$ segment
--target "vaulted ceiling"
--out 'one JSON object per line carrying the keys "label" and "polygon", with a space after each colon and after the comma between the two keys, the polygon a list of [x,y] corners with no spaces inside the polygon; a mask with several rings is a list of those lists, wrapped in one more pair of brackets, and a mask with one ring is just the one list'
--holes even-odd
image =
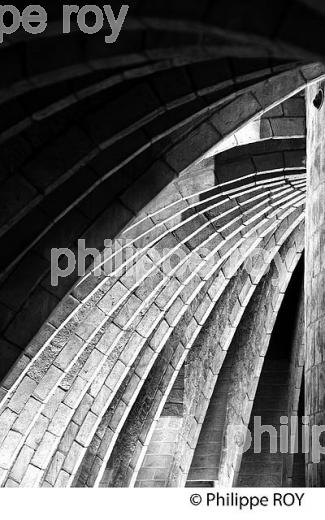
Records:
{"label": "vaulted ceiling", "polygon": [[[38,39],[18,33],[1,46],[0,111],[0,271],[1,439],[0,456],[0,480],[3,485],[141,485],[145,482],[184,486],[204,418],[221,369],[238,328],[256,306],[256,319],[251,321],[252,362],[244,373],[248,386],[240,389],[246,406],[241,409],[232,401],[233,413],[247,422],[273,327],[291,276],[304,251],[304,211],[306,176],[306,130],[304,89],[325,76],[323,32],[324,7],[318,1],[145,1],[131,2],[130,15],[116,45],[103,44],[103,33],[87,37],[75,29],[71,35],[61,36],[58,7],[49,2],[50,30]],[[196,374],[205,383],[187,392],[183,405],[187,411],[178,432],[182,438],[167,477],[145,476],[147,448],[186,360],[187,382]],[[81,278],[76,267],[54,287],[51,281],[51,249],[68,248],[77,255],[79,239],[85,240],[85,247],[98,249],[102,253],[99,277],[94,275],[91,255],[87,259],[88,274]],[[117,252],[108,255],[104,248],[106,239],[116,239],[132,256],[112,267]],[[238,468],[238,460],[223,460],[218,478],[231,485]],[[144,270],[141,279],[133,276],[132,263]],[[64,271],[66,259],[62,256],[60,267]],[[268,307],[266,320],[260,318]],[[28,461],[21,470],[20,460]]]}

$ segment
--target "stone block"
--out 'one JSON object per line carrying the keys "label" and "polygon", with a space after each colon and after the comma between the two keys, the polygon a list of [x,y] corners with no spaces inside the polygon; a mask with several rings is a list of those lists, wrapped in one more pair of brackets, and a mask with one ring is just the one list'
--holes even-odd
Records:
{"label": "stone block", "polygon": [[145,338],[148,338],[158,323],[159,320],[162,315],[162,313],[158,307],[153,303],[149,308],[147,312],[137,326],[137,332]]}
{"label": "stone block", "polygon": [[38,419],[37,419],[26,440],[26,445],[33,449],[34,450],[36,450],[40,443],[45,433],[49,423],[49,419],[42,415],[40,415]]}
{"label": "stone block", "polygon": [[78,336],[84,340],[88,340],[93,333],[104,323],[105,319],[105,313],[96,307],[82,320],[82,321],[75,331]]}
{"label": "stone block", "polygon": [[12,275],[7,278],[0,290],[0,301],[12,309],[17,311],[22,305],[42,278],[46,273],[49,267],[47,262],[39,256],[33,253],[29,253],[24,257],[24,262],[19,264],[12,274]]}
{"label": "stone block", "polygon": [[27,376],[25,376],[20,383],[13,394],[9,402],[9,408],[16,412],[20,413],[29,399],[32,394],[35,390],[37,386],[36,382]]}
{"label": "stone block", "polygon": [[91,353],[89,357],[79,374],[79,376],[83,378],[87,381],[89,381],[93,376],[104,357],[104,355],[96,349],[94,349]]}
{"label": "stone block", "polygon": [[48,431],[57,437],[61,437],[65,430],[73,414],[73,410],[65,404],[61,403],[58,408],[53,417],[48,427]]}
{"label": "stone block", "polygon": [[53,390],[54,386],[58,384],[59,380],[63,375],[63,372],[59,369],[53,366],[51,366],[35,389],[34,390],[33,395],[37,398],[43,401],[47,398],[51,391]]}
{"label": "stone block", "polygon": [[59,452],[56,453],[60,452],[64,454],[64,458],[69,452],[71,448],[72,444],[75,439],[79,429],[79,425],[73,422],[70,422],[66,429],[66,430],[60,442],[59,447]]}
{"label": "stone block", "polygon": [[7,339],[22,348],[25,348],[29,342],[37,332],[59,301],[46,291],[39,287],[38,286],[30,296],[9,326],[5,334]]}
{"label": "stone block", "polygon": [[63,465],[63,469],[69,474],[72,475],[75,471],[77,469],[77,465],[81,460],[85,452],[85,448],[76,442],[73,442],[72,446],[65,460]]}
{"label": "stone block", "polygon": [[73,361],[75,357],[80,351],[85,343],[81,338],[74,334],[67,343],[56,358],[54,362],[55,366],[64,372]]}
{"label": "stone block", "polygon": [[51,463],[48,470],[46,474],[46,481],[52,486],[54,486],[65,459],[65,455],[64,455],[60,452],[56,452],[51,461]]}
{"label": "stone block", "polygon": [[171,329],[169,325],[165,319],[161,321],[150,339],[150,345],[154,351],[155,352],[163,345],[169,336],[170,332],[171,334]]}
{"label": "stone block", "polygon": [[25,350],[25,354],[33,358],[55,332],[56,328],[52,325],[48,323],[45,323],[37,334],[33,338]]}
{"label": "stone block", "polygon": [[220,139],[220,133],[216,129],[212,119],[213,126],[208,123],[204,123],[195,129],[180,142],[173,147],[166,155],[166,161],[176,173],[180,174],[199,159],[214,146]]}
{"label": "stone block", "polygon": [[83,392],[86,383],[85,379],[82,378],[78,376],[73,382],[64,400],[65,403],[70,407],[74,409],[78,406],[78,401]]}
{"label": "stone block", "polygon": [[18,416],[16,422],[15,420],[14,427],[15,431],[20,432],[18,433],[24,434],[27,430],[31,424],[35,417],[39,409],[40,405],[39,401],[31,397],[27,402],[25,406],[22,410]]}
{"label": "stone block", "polygon": [[10,431],[7,435],[3,442],[1,447],[0,458],[0,467],[3,469],[9,469],[11,465],[14,461],[14,457],[21,442],[23,437],[20,433],[14,431]]}
{"label": "stone block", "polygon": [[105,385],[103,385],[103,386],[96,397],[92,405],[91,410],[96,416],[102,415],[109,405],[110,401],[110,397],[112,393],[112,390],[110,389]]}
{"label": "stone block", "polygon": [[94,429],[97,425],[98,419],[97,415],[96,415],[90,411],[87,415],[78,433],[76,438],[76,442],[77,442],[83,446],[87,447],[89,444],[95,432]]}
{"label": "stone block", "polygon": [[92,405],[94,400],[89,394],[85,394],[80,403],[73,417],[73,422],[80,426],[83,422],[89,411]]}
{"label": "stone block", "polygon": [[114,321],[119,327],[124,328],[129,322],[134,317],[142,303],[141,299],[132,294],[127,300],[119,312],[114,318]]}
{"label": "stone block", "polygon": [[44,470],[48,465],[51,459],[53,451],[54,451],[55,447],[58,442],[58,438],[51,433],[47,431],[41,441],[32,459],[32,464],[37,467]]}
{"label": "stone block", "polygon": [[239,96],[236,99],[226,106],[218,110],[211,118],[211,122],[221,135],[224,136],[229,135],[237,129],[244,123],[247,122],[261,111],[262,107],[256,99],[250,92]]}
{"label": "stone block", "polygon": [[145,173],[122,195],[121,199],[127,208],[136,214],[143,208],[174,179],[175,173],[169,165],[161,161],[158,161]]}
{"label": "stone block", "polygon": [[52,419],[62,401],[63,401],[66,395],[66,393],[61,387],[57,388],[55,392],[50,398],[43,409],[42,414],[49,419]]}
{"label": "stone block", "polygon": [[148,275],[135,291],[136,296],[142,301],[143,301],[153,295],[158,286],[160,285],[164,278],[162,273],[157,269]]}
{"label": "stone block", "polygon": [[119,327],[118,327],[113,323],[109,323],[106,330],[104,334],[98,343],[97,342],[96,348],[97,350],[106,355],[111,351],[115,344],[118,340],[121,333],[121,331]]}
{"label": "stone block", "polygon": [[3,410],[1,414],[0,421],[0,446],[6,437],[17,418],[17,414],[9,409],[8,408],[4,410]]}
{"label": "stone block", "polygon": [[253,88],[254,95],[260,104],[264,109],[268,109],[273,103],[280,100],[292,92],[294,92],[299,86],[304,87],[304,79],[299,70],[295,70],[282,73],[262,82]]}
{"label": "stone block", "polygon": [[120,355],[119,360],[121,362],[127,367],[130,367],[139,354],[139,353],[145,342],[144,338],[136,332],[134,332],[127,343]]}
{"label": "stone block", "polygon": [[62,300],[55,310],[48,319],[48,322],[56,328],[59,328],[63,323],[79,305],[79,301],[72,296],[68,295]]}
{"label": "stone block", "polygon": [[98,306],[106,315],[110,315],[114,309],[118,306],[127,295],[128,293],[128,289],[118,281],[114,285],[103,298],[99,301]]}
{"label": "stone block", "polygon": [[42,470],[32,465],[29,465],[27,470],[21,482],[20,487],[27,488],[39,487],[39,484],[41,480],[43,474]]}

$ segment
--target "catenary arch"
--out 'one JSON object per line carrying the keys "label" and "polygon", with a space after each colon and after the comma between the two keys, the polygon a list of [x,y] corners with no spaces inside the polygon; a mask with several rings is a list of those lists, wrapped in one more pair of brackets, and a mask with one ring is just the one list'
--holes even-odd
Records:
{"label": "catenary arch", "polygon": [[[49,276],[51,248],[61,246],[75,248],[75,241],[79,238],[85,238],[88,247],[95,247],[102,250],[104,238],[114,238],[159,191],[220,141],[228,137],[236,129],[223,124],[233,110],[238,120],[233,124],[240,126],[264,113],[267,109],[298,91],[303,89],[307,81],[303,75],[310,67],[299,70],[279,73],[276,77],[252,86],[213,103],[189,118],[174,125],[174,121],[164,120],[165,130],[159,125],[153,134],[152,121],[143,113],[143,128],[133,124],[125,136],[111,142],[102,134],[96,147],[76,147],[76,138],[80,139],[80,134],[73,129],[38,153],[24,168],[24,175],[10,177],[4,183],[4,192],[8,200],[15,200],[17,183],[20,188],[26,186],[27,178],[42,192],[32,192],[22,199],[24,205],[12,215],[8,214],[2,228],[2,287],[0,294],[3,311],[2,344],[8,361],[3,365],[6,372],[76,280],[76,272],[64,279],[58,288],[51,287]],[[60,157],[60,150],[70,158],[59,161],[52,169],[53,154]],[[249,111],[240,113],[241,102]],[[23,279],[23,289],[17,292],[17,286]],[[286,133],[298,133],[289,126]],[[33,309],[41,307],[41,312],[35,313]],[[103,122],[97,120],[98,127],[103,127]],[[102,195],[108,192],[110,200]],[[74,306],[76,302],[70,301],[70,308]]]}
{"label": "catenary arch", "polygon": [[[145,283],[135,284],[128,268],[117,277],[105,277],[100,283],[59,327],[55,333],[42,347],[7,393],[5,401],[15,403],[8,408],[5,403],[3,411],[7,425],[8,410],[19,412],[19,420],[34,405],[34,416],[28,428],[24,428],[23,438],[17,434],[17,424],[7,437],[12,447],[12,435],[19,441],[12,456],[17,456],[23,450],[23,459],[28,445],[27,437],[38,431],[41,423],[48,423],[49,430],[43,431],[43,440],[33,456],[37,458],[44,450],[45,442],[47,458],[57,446],[57,453],[61,453],[60,439],[76,421],[80,421],[88,403],[96,401],[91,390],[84,395],[84,389],[90,386],[91,380],[86,381],[93,371],[98,372],[102,367],[104,375],[119,379],[109,386],[97,387],[99,399],[82,420],[85,447],[79,444],[82,435],[79,431],[67,457],[68,461],[78,452],[77,459],[82,458],[104,414],[103,408],[97,417],[94,412],[103,401],[113,403],[108,413],[113,413],[112,428],[118,419],[115,432],[106,427],[106,433],[112,431],[112,438],[104,457],[105,462],[117,439],[117,435],[127,417],[135,409],[130,394],[130,390],[136,381],[139,392],[143,382],[134,369],[147,351],[147,339],[153,334],[161,334],[166,322],[164,316],[171,306],[169,290],[178,291],[184,297],[178,296],[173,304],[176,315],[171,325],[167,325],[165,336],[170,334],[184,314],[191,319],[185,331],[188,335],[196,322],[190,311],[194,292],[199,295],[209,283],[211,270],[216,271],[215,261],[212,267],[203,259],[217,253],[220,266],[233,250],[237,251],[241,242],[252,249],[252,240],[256,241],[256,230],[274,226],[289,214],[296,213],[303,219],[304,191],[304,170],[280,172],[280,177],[270,180],[263,178],[263,174],[254,174],[247,180],[234,180],[235,188],[224,195],[221,185],[211,189],[211,197],[197,195],[191,198],[192,203],[185,211],[186,218],[176,215],[168,218],[163,227],[158,224],[145,237],[140,235],[140,256],[135,239],[135,255],[148,263],[145,273]],[[177,262],[182,265],[189,254],[192,270],[195,264],[199,274],[203,269],[203,278],[183,273],[175,280],[167,270],[177,271]],[[29,479],[31,474],[38,476],[34,483],[39,483],[50,459],[43,470],[34,465],[32,457],[25,479]],[[178,347],[173,369],[176,374],[179,363],[184,361],[190,341],[188,345]],[[174,268],[166,260],[174,251],[180,251]],[[47,417],[48,410],[53,408],[52,399],[57,402],[58,407],[52,419]],[[143,244],[150,241],[150,234],[154,239],[147,256]],[[71,483],[78,470],[75,466],[67,482]],[[165,394],[161,391],[154,406],[159,405]],[[160,308],[154,295],[161,289]],[[192,206],[195,198],[199,207],[193,214]],[[67,472],[63,469],[58,479],[61,483]],[[103,333],[100,350],[94,347]],[[77,409],[70,408],[73,393]],[[156,365],[166,358],[158,355]],[[89,421],[94,421],[93,428],[88,431]],[[109,366],[113,358],[119,353],[113,366]],[[228,208],[223,215],[222,207],[225,203]],[[118,325],[110,320],[116,315]],[[175,375],[169,368],[171,382]],[[65,403],[63,398],[65,394],[70,396]],[[10,466],[5,473],[11,469],[12,461],[6,461]],[[221,200],[214,205],[214,197]],[[82,283],[75,288],[82,291]],[[124,401],[129,394],[128,406]],[[87,275],[85,283],[92,277]],[[204,246],[205,241],[208,245],[208,251]],[[235,265],[228,260],[232,269]],[[258,212],[254,216],[255,205]],[[161,228],[156,238],[157,228]],[[168,305],[163,303],[168,297]],[[112,339],[116,334],[116,344]]]}
{"label": "catenary arch", "polygon": [[[8,66],[1,100],[5,115],[1,138],[9,151],[0,169],[8,198],[18,188],[24,192],[23,202],[14,215],[7,213],[3,222],[3,252],[1,306],[4,318],[2,349],[8,353],[1,393],[5,400],[14,396],[13,405],[3,409],[4,441],[1,458],[3,485],[99,485],[134,482],[134,476],[141,467],[147,427],[152,428],[170,388],[159,387],[162,394],[150,408],[148,419],[136,442],[138,453],[129,469],[114,447],[126,445],[126,458],[134,414],[139,404],[144,414],[147,406],[144,390],[132,404],[127,397],[145,364],[146,356],[134,361],[125,380],[126,387],[111,397],[112,404],[99,425],[87,408],[94,394],[83,395],[79,411],[63,433],[60,429],[60,415],[67,409],[58,404],[81,367],[87,366],[78,382],[81,386],[91,372],[93,341],[90,331],[103,311],[95,312],[89,291],[96,291],[98,280],[89,275],[77,283],[74,274],[54,292],[48,281],[50,247],[72,245],[78,237],[90,237],[89,244],[102,250],[104,238],[127,236],[136,252],[146,246],[146,233],[155,235],[159,215],[143,216],[152,200],[159,206],[156,197],[161,190],[171,193],[172,203],[180,202],[176,218],[173,206],[166,208],[166,214],[184,225],[166,239],[167,249],[174,245],[183,261],[188,254],[196,267],[202,256],[196,257],[197,240],[208,240],[212,228],[219,232],[217,217],[222,221],[221,238],[228,243],[221,250],[220,263],[232,244],[235,252],[247,221],[246,210],[261,208],[261,224],[264,210],[270,202],[280,223],[282,211],[303,209],[304,192],[303,165],[304,128],[288,115],[279,123],[278,116],[267,118],[265,114],[305,88],[307,83],[323,76],[321,65],[297,65],[303,48],[316,55],[312,38],[305,42],[299,32],[276,30],[277,22],[272,18],[273,29],[260,35],[260,28],[254,27],[254,18],[238,17],[234,25],[217,31],[198,24],[194,29],[187,20],[194,17],[196,25],[200,14],[188,4],[173,7],[175,19],[186,12],[187,24],[171,22],[172,30],[166,35],[166,23],[142,19],[142,24],[155,29],[147,41],[156,40],[144,58],[135,58],[127,51],[110,58],[100,56],[99,43],[85,68],[77,46],[71,45],[71,56],[60,53],[45,63],[42,56],[36,57],[32,42],[13,42],[0,50],[10,63],[17,50],[24,53],[36,69],[25,63],[26,81],[14,86],[20,71]],[[218,155],[227,139],[236,139],[239,155],[249,145],[236,137],[246,124],[259,124],[260,140],[273,151],[272,168],[256,166],[239,180],[240,200],[234,221],[222,220],[232,215],[232,206],[223,216],[216,212],[209,223],[192,218],[193,206],[183,216],[182,205],[188,195],[197,193],[198,204],[210,204],[208,191],[236,181],[237,177],[218,177],[232,166],[245,165],[240,157],[222,162],[218,156],[210,163],[208,157],[213,149]],[[100,94],[112,96],[105,118],[118,98],[122,106],[147,96],[148,102],[143,112],[133,111],[117,133],[106,129],[102,118],[87,119],[80,98],[97,107],[97,113],[104,112]],[[38,394],[25,403],[19,391],[26,396],[35,383],[46,391],[56,386],[57,369],[55,361],[72,336],[77,342],[69,344],[79,361],[58,391],[51,398],[51,406],[44,403],[50,395]],[[152,365],[146,365],[149,373],[143,388],[150,388],[150,373],[154,382],[160,367],[167,367],[168,356],[173,361],[164,382],[172,383],[179,365],[170,355],[171,349],[162,347]],[[195,84],[195,74],[191,76],[191,86],[165,97],[155,89],[152,96],[152,81],[166,81],[183,86],[183,79],[195,64],[197,81],[204,77],[204,84]],[[212,64],[221,72],[229,67],[227,56],[235,54],[240,46],[243,52],[232,74],[217,79],[203,74]],[[303,7],[302,3],[282,4],[277,25],[287,26]],[[34,421],[29,439],[20,444],[19,432],[10,421],[23,410],[22,421]],[[244,201],[250,181],[260,173],[265,182],[254,179],[257,201]],[[45,454],[51,435],[55,436],[55,453],[45,469]],[[138,14],[154,15],[153,8],[163,15],[166,5],[152,7],[142,3]],[[71,76],[76,79],[73,87],[67,81],[64,59],[77,64]],[[222,13],[223,5],[207,5],[201,7],[213,26],[212,11]],[[210,171],[202,188],[194,183],[202,164]],[[89,137],[79,125],[84,120],[94,133]],[[118,349],[127,357],[127,348],[120,345],[110,358],[114,364]],[[54,27],[52,41],[42,40],[46,49],[57,43]],[[110,287],[104,283],[106,275],[102,273],[103,290],[98,296],[108,295]],[[185,307],[193,306],[183,322],[194,312],[196,303],[181,300]],[[187,224],[193,234],[199,221],[198,234],[189,238],[184,232]],[[306,24],[312,22],[314,11],[304,10]],[[119,473],[112,474],[110,469],[113,460],[118,461]],[[40,170],[49,173],[49,182],[41,183]],[[175,195],[174,184],[179,178],[183,192]],[[194,45],[180,49],[187,34]],[[141,295],[145,294],[145,286],[157,283],[154,277],[143,284]],[[60,159],[51,171],[54,149]],[[100,196],[108,191],[113,195],[109,203]],[[44,309],[33,322],[33,309]],[[280,153],[270,142],[281,140]],[[196,296],[205,303],[203,286]],[[9,96],[19,101],[14,112]],[[174,346],[179,339],[176,332],[169,344]],[[30,369],[26,387],[19,387]],[[92,391],[105,390],[98,381]],[[26,280],[22,291],[17,291],[20,280]],[[314,17],[313,38],[317,36],[317,25]],[[206,162],[191,168],[203,156]],[[36,411],[45,404],[45,416]],[[124,72],[114,71],[123,62]],[[81,36],[74,33],[70,41],[76,41]],[[248,9],[262,8],[251,2]],[[79,319],[85,323],[78,334]],[[254,32],[260,36],[251,45]],[[51,345],[52,338],[57,335],[58,343]],[[283,198],[284,208],[275,206]],[[257,146],[252,153],[262,156]],[[288,143],[293,136],[298,143]],[[284,227],[290,226],[286,216]],[[149,256],[148,263],[157,261]],[[158,311],[152,306],[153,317]],[[256,65],[256,53],[261,61]],[[282,64],[279,55],[286,57]]]}
{"label": "catenary arch", "polygon": [[[247,298],[248,302],[236,330],[230,339],[229,347],[226,354],[218,349],[216,341],[220,334],[218,328],[223,319],[223,306],[226,301],[220,301],[207,320],[206,324],[195,341],[185,370],[184,391],[184,407],[186,411],[181,418],[161,416],[154,431],[138,474],[136,478],[136,486],[146,486],[161,485],[169,487],[185,485],[187,479],[189,483],[199,485],[205,481],[218,483],[228,487],[234,485],[240,465],[241,455],[240,447],[235,444],[236,435],[246,433],[242,426],[248,426],[251,411],[274,324],[287,284],[304,248],[304,227],[302,222],[289,234],[265,272],[265,264],[261,263],[254,271],[256,288]],[[207,411],[202,420],[198,420],[198,399],[202,408],[202,403],[207,403]],[[207,386],[211,365],[218,368],[211,387]],[[205,383],[200,388],[194,389],[190,382],[199,375]],[[242,284],[244,280],[243,271],[239,270],[237,274],[237,283]],[[242,293],[248,295],[251,289],[250,285],[246,280]],[[171,419],[175,421],[174,428],[168,431],[168,423]],[[210,366],[206,364],[207,357],[212,362]],[[167,448],[156,451],[159,445]],[[204,394],[198,398],[199,391]],[[268,304],[272,298],[272,307]],[[167,428],[167,434],[164,438],[164,432]]]}

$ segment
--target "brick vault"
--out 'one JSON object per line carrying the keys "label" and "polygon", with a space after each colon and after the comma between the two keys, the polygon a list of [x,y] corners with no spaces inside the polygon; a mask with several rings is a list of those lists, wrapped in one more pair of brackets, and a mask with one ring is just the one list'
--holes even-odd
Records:
{"label": "brick vault", "polygon": [[[132,3],[125,29],[116,45],[103,46],[103,34],[88,37],[77,31],[61,35],[55,3],[48,4],[49,32],[32,39],[19,32],[1,47],[0,110],[0,317],[0,485],[7,487],[66,487],[303,486],[325,486],[324,460],[302,450],[303,420],[314,426],[325,424],[324,326],[324,146],[324,6],[316,0],[140,1]],[[256,416],[278,432],[286,416],[289,437],[298,447],[296,452],[271,453],[264,436],[260,452],[243,448]],[[58,267],[53,274],[53,250]]]}

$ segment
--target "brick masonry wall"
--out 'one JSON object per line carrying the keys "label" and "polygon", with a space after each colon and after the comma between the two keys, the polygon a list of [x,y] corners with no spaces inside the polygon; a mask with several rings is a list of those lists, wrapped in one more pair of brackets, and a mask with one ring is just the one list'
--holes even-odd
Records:
{"label": "brick masonry wall", "polygon": [[[292,89],[304,88],[306,82],[322,70],[303,67],[302,74],[296,70],[287,72],[275,64],[268,72],[276,77],[267,80],[268,89],[266,98],[262,85],[251,88],[242,85],[239,76],[231,76],[230,91],[220,90],[213,77],[207,77],[204,86],[193,91],[192,82],[203,76],[200,68],[176,67],[174,82],[180,90],[170,94],[168,101],[157,86],[171,79],[171,72],[142,70],[144,75],[149,74],[148,80],[129,77],[122,94],[116,91],[116,85],[126,77],[120,75],[106,83],[85,88],[73,92],[55,104],[56,96],[63,95],[60,89],[51,87],[50,96],[54,104],[51,109],[41,106],[25,120],[16,122],[3,136],[5,147],[1,180],[3,197],[0,237],[3,254],[0,295],[2,339],[1,344],[5,362],[1,365],[4,376],[53,310],[76,282],[77,276],[76,270],[56,288],[51,287],[49,273],[51,247],[69,247],[76,252],[76,239],[84,238],[87,246],[102,250],[104,238],[114,238],[160,190],[217,142],[223,139],[234,130],[225,124],[232,112],[236,113],[236,126],[265,111],[274,100],[271,93],[286,97]],[[109,118],[113,124],[127,102],[130,106],[127,119],[118,118],[120,127],[119,133],[103,122]],[[142,98],[147,99],[140,112],[134,100]],[[226,66],[226,76],[233,73],[233,63]],[[252,85],[265,74],[260,76],[258,71],[250,81]],[[242,101],[245,105],[247,113],[237,112]],[[8,117],[16,115],[8,108]],[[281,94],[275,82],[281,83]],[[103,196],[106,190],[110,195],[109,199]],[[93,107],[89,114],[90,99]]]}
{"label": "brick masonry wall", "polygon": [[[23,438],[36,449],[30,466],[22,480],[22,485],[33,482],[38,482],[53,456],[53,461],[59,457],[63,464],[55,481],[55,485],[62,485],[71,480],[77,468],[77,460],[81,461],[105,411],[100,404],[105,400],[107,408],[111,402],[111,407],[108,411],[108,422],[112,429],[105,432],[105,439],[110,440],[107,434],[110,430],[114,441],[114,430],[127,411],[134,409],[130,391],[132,387],[134,397],[134,383],[140,389],[143,383],[149,384],[146,374],[147,366],[139,363],[144,356],[154,356],[159,335],[166,338],[170,327],[174,328],[186,308],[182,307],[197,285],[205,286],[197,275],[188,287],[190,291],[179,308],[177,297],[174,306],[176,314],[168,312],[166,326],[162,323],[157,329],[157,339],[153,340],[152,333],[170,306],[165,303],[159,303],[161,311],[155,303],[144,314],[134,313],[136,309],[140,309],[142,298],[146,297],[150,284],[144,293],[137,292],[137,300],[130,298],[127,286],[132,287],[132,278],[123,276],[120,282],[116,282],[113,286],[104,279],[101,283],[102,288],[98,293],[98,289],[86,299],[87,304],[80,306],[73,313],[73,322],[65,329],[60,327],[51,342],[42,349],[16,386],[17,390],[9,393],[11,405],[4,413],[10,413],[12,420],[17,412],[23,434],[14,434],[15,440],[13,444],[10,433],[7,442],[16,447],[13,456],[20,447]],[[121,331],[116,304],[119,298],[119,307],[129,300],[133,310],[130,316],[138,316],[134,332]],[[170,360],[175,371],[189,345],[177,350],[175,361]],[[163,281],[163,275],[157,268],[153,268],[152,274],[153,288]],[[170,358],[162,350],[157,359],[157,371],[161,374],[161,365]],[[165,376],[162,389],[158,395],[160,400],[167,391],[163,389],[169,386]],[[103,327],[110,315],[117,317],[108,329]],[[283,211],[277,200],[275,207],[268,213]],[[43,410],[35,423],[35,415],[28,410]],[[46,482],[53,482],[51,465]],[[35,437],[43,439],[40,445],[31,440]],[[144,349],[147,337],[151,338],[149,347]],[[298,202],[303,196],[298,190],[296,198]],[[222,252],[220,239],[216,243],[218,249]],[[284,202],[288,196],[288,190],[284,190]],[[130,349],[125,348],[125,340],[129,341]],[[188,321],[183,321],[189,335]],[[119,393],[116,393],[118,386],[124,381]],[[44,452],[45,459],[38,461],[37,456],[41,457]],[[299,215],[299,207],[291,209]],[[102,382],[106,377],[110,377],[104,386]],[[104,464],[108,453],[107,448],[104,454]],[[138,369],[130,370],[134,362]],[[200,226],[206,227],[207,222],[203,221]],[[119,315],[125,319],[125,310]],[[84,395],[84,390],[88,385],[89,391]],[[11,464],[7,458],[3,465]],[[134,340],[138,345],[136,355]],[[193,255],[193,250],[189,249],[188,254]],[[289,192],[294,193],[294,188],[289,188]],[[197,309],[198,301],[192,309]],[[58,451],[53,455],[57,445]],[[7,452],[6,458],[12,455]],[[117,341],[112,343],[114,336]],[[130,333],[133,339],[130,343]],[[150,420],[145,424],[150,426]],[[121,402],[119,395],[124,398]],[[59,312],[58,319],[62,319]],[[129,402],[128,409],[125,402]]]}
{"label": "brick masonry wall", "polygon": [[[0,290],[2,372],[0,422],[0,482],[5,486],[135,485],[151,435],[164,413],[181,367],[185,366],[184,397],[189,383],[203,368],[191,349],[222,294],[231,317],[220,331],[220,361],[224,355],[261,273],[259,265],[250,281],[238,270],[245,259],[254,264],[253,250],[261,244],[279,248],[285,232],[303,219],[305,190],[304,161],[304,114],[299,95],[311,81],[324,75],[323,65],[300,65],[282,50],[281,60],[266,47],[266,56],[246,41],[239,45],[205,25],[157,20],[152,12],[143,26],[141,16],[151,9],[139,6],[126,31],[132,39],[121,44],[112,55],[103,55],[97,37],[87,43],[78,32],[59,40],[55,22],[51,36],[42,39],[44,54],[36,52],[35,42],[22,38],[18,47],[13,40],[0,51],[6,65],[0,86],[1,125],[0,138],[4,150],[0,166],[1,199],[0,232],[1,259]],[[134,260],[147,269],[145,278],[138,284],[127,260],[113,276],[94,277],[91,271],[77,283],[76,271],[55,289],[48,279],[51,247],[76,247],[76,239],[85,237],[87,246],[102,249],[104,239],[114,237],[131,239]],[[268,152],[258,142],[249,150],[243,146],[215,159],[197,166],[198,161],[229,140],[245,146],[238,135],[245,125],[260,122],[260,139],[270,140]],[[178,422],[180,435],[194,447],[203,418],[192,410],[201,405],[205,411],[209,401],[201,388],[195,388],[195,399],[183,403],[193,421],[193,437],[188,437],[189,423]],[[190,456],[182,468],[175,464],[165,483],[185,482]],[[166,248],[174,248],[176,259],[168,267]],[[215,375],[209,371],[205,393],[209,395]],[[238,284],[232,300],[230,279],[236,275]],[[207,261],[208,252],[216,255],[217,264],[212,268]],[[181,272],[181,260],[190,262],[189,272]],[[207,11],[213,18],[214,6],[206,5]],[[173,461],[182,452],[177,447]],[[115,70],[122,63],[124,72]]]}
{"label": "brick masonry wall", "polygon": [[[231,307],[236,301],[233,296],[237,293],[236,286],[232,283],[229,288],[228,297],[226,293],[218,300],[218,308],[211,315],[206,325],[193,346],[186,368],[188,387],[187,394],[185,390],[186,413],[184,417],[182,432],[182,438],[178,442],[178,448],[174,462],[169,485],[184,485],[193,454],[193,450],[196,445],[202,424],[215,382],[220,391],[217,378],[225,358],[225,354],[235,330],[231,333],[224,322],[225,318],[224,309],[228,307],[231,315]],[[302,249],[301,244],[304,235],[301,227],[297,236],[300,236],[300,248],[296,249],[295,240],[292,241],[292,247],[284,249],[283,254],[288,254],[289,270],[285,269],[280,275],[276,270],[275,276],[285,277],[281,281],[279,290],[284,290],[290,278],[292,270],[301,254]],[[203,468],[199,471],[193,468],[192,478],[194,473],[197,480],[217,480],[216,473],[218,469],[216,465],[209,469]],[[245,399],[235,386],[232,394],[237,397],[241,416],[247,412]],[[242,376],[242,369],[239,377],[234,376],[234,385],[243,385],[245,381],[252,381],[251,375]],[[195,393],[193,387],[193,381],[208,381],[206,391],[199,386]],[[217,337],[224,337],[226,342],[220,351],[215,341]],[[281,296],[275,309],[275,314],[271,314],[272,320],[269,325],[271,330],[281,301]],[[240,364],[249,357],[248,353],[243,354],[239,349]],[[264,308],[262,306],[258,315],[265,325],[265,319]],[[262,365],[258,362],[261,358],[253,356],[253,364],[257,362],[260,371]],[[256,334],[256,346],[261,349],[260,336]],[[276,300],[268,299],[269,293],[263,296],[266,302],[272,301],[276,306]],[[242,277],[238,274],[237,282],[240,287],[243,282]],[[211,380],[209,369],[210,364],[215,373]],[[253,388],[257,384],[259,377],[258,372],[253,382]],[[256,329],[261,335],[261,327],[256,324]],[[232,362],[227,358],[225,369]],[[252,323],[247,321],[243,316],[242,323]],[[234,364],[231,369],[236,373]],[[254,337],[254,326],[251,335]],[[248,296],[248,301],[252,294],[252,291]],[[253,401],[254,393],[250,393]],[[211,364],[205,362],[208,358]],[[231,402],[226,404],[231,408]],[[211,352],[205,350],[211,348]],[[292,256],[293,251],[297,252]],[[248,340],[247,345],[251,344]],[[221,386],[223,378],[220,382]]]}

